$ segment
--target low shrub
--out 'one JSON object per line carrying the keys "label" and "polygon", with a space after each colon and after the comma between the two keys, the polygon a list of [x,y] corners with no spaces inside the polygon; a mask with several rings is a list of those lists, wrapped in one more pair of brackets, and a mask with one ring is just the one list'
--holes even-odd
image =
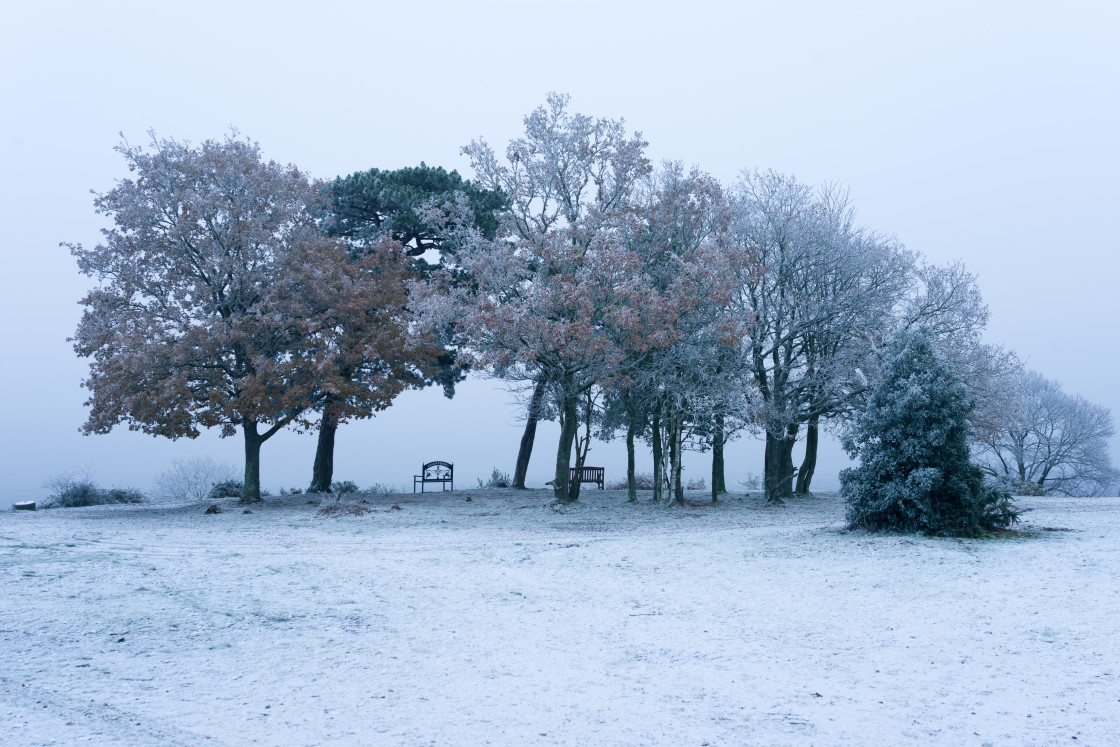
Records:
{"label": "low shrub", "polygon": [[360,516],[369,513],[370,509],[362,505],[351,503],[335,503],[320,509],[316,514],[323,517],[348,516]]}
{"label": "low shrub", "polygon": [[495,466],[488,481],[484,483],[482,479],[478,479],[478,488],[508,488],[512,484],[512,480],[508,473],[503,473]]}
{"label": "low shrub", "polygon": [[747,492],[761,489],[761,477],[753,473],[748,473],[744,480],[740,480],[739,484],[743,486]]}
{"label": "low shrub", "polygon": [[146,499],[140,491],[129,488],[117,488],[103,489],[94,484],[87,471],[80,474],[72,473],[63,473],[50,478],[45,485],[52,491],[43,504],[43,508],[68,508],[101,505],[142,503]]}
{"label": "low shrub", "polygon": [[[636,489],[643,490],[652,490],[654,486],[654,481],[652,473],[635,473],[635,479]],[[611,490],[628,490],[628,484],[626,479],[612,482],[605,484],[606,489]]]}
{"label": "low shrub", "polygon": [[373,483],[362,492],[378,494],[396,494],[402,492],[398,486],[379,483]]}
{"label": "low shrub", "polygon": [[345,481],[336,481],[331,483],[331,492],[340,495],[344,494],[361,492],[361,490],[355,482],[347,480]]}
{"label": "low shrub", "polygon": [[[207,500],[213,501],[224,498],[241,498],[244,493],[244,489],[243,482],[239,480],[227,480],[214,484],[207,495]],[[262,487],[260,490],[261,497],[268,497],[272,495],[270,491]]]}
{"label": "low shrub", "polygon": [[1045,496],[1048,492],[1045,486],[1033,481],[1025,481],[1015,480],[1001,486],[1012,495],[1036,497],[1041,496]]}
{"label": "low shrub", "polygon": [[232,481],[238,472],[231,465],[218,463],[209,458],[203,457],[184,460],[174,460],[170,468],[159,475],[155,480],[154,495],[160,500],[170,502],[186,502],[207,500],[214,484],[226,481]]}
{"label": "low shrub", "polygon": [[111,488],[105,491],[109,499],[107,503],[143,503],[146,497],[138,490],[130,488]]}
{"label": "low shrub", "polygon": [[215,500],[223,498],[237,497],[238,498],[242,497],[244,493],[244,487],[243,482],[239,480],[229,479],[214,484],[207,495],[208,500]]}
{"label": "low shrub", "polygon": [[689,479],[685,487],[688,490],[707,490],[706,481],[703,477],[696,479]]}

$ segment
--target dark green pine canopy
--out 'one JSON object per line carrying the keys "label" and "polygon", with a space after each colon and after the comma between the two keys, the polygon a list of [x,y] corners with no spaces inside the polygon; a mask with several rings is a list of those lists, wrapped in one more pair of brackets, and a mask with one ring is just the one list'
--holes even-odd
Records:
{"label": "dark green pine canopy", "polygon": [[411,256],[418,256],[431,249],[441,249],[442,238],[425,225],[415,210],[432,202],[451,202],[459,192],[466,197],[473,212],[475,225],[487,239],[494,239],[498,229],[498,214],[506,207],[506,197],[499,192],[475,187],[453,170],[449,172],[441,167],[430,167],[422,162],[420,166],[389,170],[372,169],[337,178],[326,187],[332,211],[325,226],[330,234],[345,236],[360,242],[375,241],[387,234],[404,245]]}

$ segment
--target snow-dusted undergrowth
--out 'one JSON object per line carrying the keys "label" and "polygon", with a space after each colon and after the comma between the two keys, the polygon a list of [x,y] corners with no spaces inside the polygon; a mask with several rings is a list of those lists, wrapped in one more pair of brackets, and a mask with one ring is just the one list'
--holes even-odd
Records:
{"label": "snow-dusted undergrowth", "polygon": [[1023,498],[1034,537],[976,541],[878,536],[842,531],[843,507],[834,495],[769,509],[757,497],[666,510],[644,503],[626,505],[623,492],[584,491],[581,505],[552,510],[545,491],[495,491],[373,497],[365,515],[324,517],[301,495],[270,499],[246,514],[230,500],[219,515],[202,515],[205,506],[114,506],[0,514],[0,743],[9,744],[560,744],[1107,744],[1119,731],[1120,500]]}

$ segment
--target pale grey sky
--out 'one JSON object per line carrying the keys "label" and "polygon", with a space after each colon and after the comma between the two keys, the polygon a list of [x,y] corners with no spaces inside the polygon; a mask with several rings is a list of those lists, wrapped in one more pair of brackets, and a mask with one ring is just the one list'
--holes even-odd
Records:
{"label": "pale grey sky", "polygon": [[[174,459],[206,455],[240,465],[241,439],[168,442],[121,429],[108,436],[82,437],[85,363],[65,343],[81,315],[77,302],[89,285],[58,241],[97,242],[102,220],[92,212],[90,189],[104,191],[127,172],[117,153],[118,131],[137,144],[151,127],[160,135],[197,141],[222,135],[232,124],[260,143],[267,158],[294,163],[318,177],[428,162],[470,173],[458,148],[480,135],[499,148],[520,132],[521,118],[553,91],[571,93],[574,111],[623,118],[650,141],[650,157],[695,163],[728,183],[745,167],[775,168],[810,183],[838,180],[849,186],[863,223],[897,237],[936,262],[961,259],[976,273],[992,312],[988,340],[1015,349],[1029,366],[1120,415],[1115,337],[1120,148],[1120,4],[1112,2],[971,2],[913,4],[892,2],[488,3],[8,3],[0,31],[0,136],[2,244],[0,374],[5,420],[0,452],[6,498],[35,497],[48,474],[90,464],[99,483],[145,486]],[[466,486],[495,466],[511,470],[520,434],[517,410],[492,382],[474,381],[450,403],[434,391],[404,394],[387,413],[339,431],[337,478],[405,485],[425,458],[453,459]],[[262,479],[267,487],[307,485],[314,437],[285,434],[265,444]],[[729,448],[729,482],[761,471],[759,446],[748,437]],[[557,433],[548,427],[540,432],[529,483],[546,481]],[[595,444],[590,462],[607,466],[609,480],[624,473],[623,448]],[[822,457],[815,487],[832,488],[845,459],[833,444]],[[690,477],[707,474],[706,456],[687,461]]]}

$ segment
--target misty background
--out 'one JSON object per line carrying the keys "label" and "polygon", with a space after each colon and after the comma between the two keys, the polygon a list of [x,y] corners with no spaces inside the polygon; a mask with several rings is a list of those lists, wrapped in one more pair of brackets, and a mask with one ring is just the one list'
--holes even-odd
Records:
{"label": "misty background", "polygon": [[[81,437],[86,367],[67,342],[81,315],[78,301],[91,286],[59,241],[96,245],[105,220],[93,213],[91,189],[104,192],[128,172],[115,144],[147,144],[148,132],[194,142],[221,137],[233,126],[261,144],[263,155],[325,179],[365,169],[437,164],[472,177],[459,148],[481,135],[498,150],[522,132],[522,118],[554,91],[570,93],[573,112],[625,120],[649,140],[648,156],[696,164],[729,185],[743,168],[775,169],[812,184],[838,180],[849,187],[862,224],[897,237],[935,263],[961,259],[976,276],[992,314],[985,340],[1014,349],[1026,365],[1120,414],[1114,322],[1119,316],[1116,217],[1120,202],[1120,5],[1104,2],[945,2],[923,9],[895,3],[561,3],[189,3],[43,3],[6,6],[0,32],[0,222],[4,229],[0,283],[0,382],[4,421],[0,446],[4,498],[36,498],[50,474],[88,465],[99,484],[146,488],[173,460],[207,456],[241,469],[241,438],[168,441],[119,428],[107,436]],[[458,487],[471,487],[495,467],[512,472],[521,430],[521,409],[502,383],[473,376],[447,401],[438,388],[402,394],[388,411],[339,429],[335,478],[408,487],[423,460],[454,461]],[[272,489],[308,486],[315,436],[288,431],[270,440],[262,450],[262,486]],[[727,448],[728,487],[762,469],[762,443],[746,434]],[[558,427],[542,422],[527,480],[532,488],[551,478]],[[822,445],[814,488],[834,490],[847,458],[832,439]],[[594,442],[587,463],[606,467],[608,482],[625,478],[625,448]],[[708,454],[685,459],[685,479],[711,476]],[[650,456],[639,451],[639,471],[650,470]]]}

